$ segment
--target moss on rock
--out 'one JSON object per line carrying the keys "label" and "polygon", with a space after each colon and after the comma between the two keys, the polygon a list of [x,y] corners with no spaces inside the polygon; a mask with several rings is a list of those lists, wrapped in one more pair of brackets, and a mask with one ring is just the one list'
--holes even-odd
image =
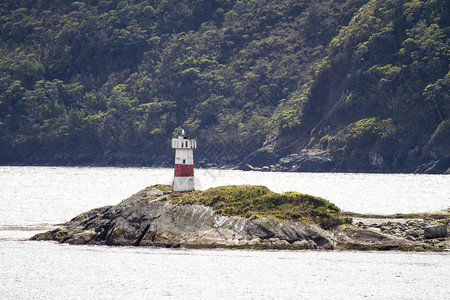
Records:
{"label": "moss on rock", "polygon": [[269,216],[279,220],[290,220],[304,223],[317,224],[326,229],[330,229],[342,224],[351,222],[350,218],[342,218],[337,214],[341,211],[337,206],[322,198],[295,192],[289,192],[281,194],[270,191],[267,187],[251,185],[231,185],[212,188],[204,191],[196,191],[184,193],[173,193],[168,196],[174,204],[199,204],[212,207],[217,213],[228,216],[237,216],[247,218],[257,218]]}

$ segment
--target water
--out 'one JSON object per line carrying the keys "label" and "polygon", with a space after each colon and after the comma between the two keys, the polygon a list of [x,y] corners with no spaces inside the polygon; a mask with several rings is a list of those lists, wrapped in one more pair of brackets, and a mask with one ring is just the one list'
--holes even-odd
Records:
{"label": "water", "polygon": [[[186,250],[122,247],[60,245],[52,242],[34,242],[26,240],[37,232],[53,228],[54,224],[65,222],[81,212],[100,206],[115,204],[141,189],[152,184],[170,182],[173,170],[168,169],[134,168],[4,167],[0,167],[0,299],[81,299],[165,298],[172,299],[205,299],[218,298],[271,299],[275,298],[292,299],[304,298],[309,299],[450,299],[449,276],[450,254],[378,252],[276,251],[207,250]],[[311,173],[266,173],[216,170],[197,170],[196,174],[203,189],[213,186],[232,184],[264,184],[276,192],[297,191],[324,197],[345,210],[370,213],[422,212],[447,208],[450,204],[450,177],[442,175],[331,174]]]}
{"label": "water", "polygon": [[[63,295],[67,299],[106,299],[115,298],[140,299],[177,298],[200,299],[246,299],[350,299],[361,298],[384,299],[444,299],[449,296],[448,279],[449,256],[436,254],[370,253],[344,252],[316,252],[312,251],[298,252],[199,250],[182,250],[59,245],[45,242],[8,242],[5,247],[11,247],[14,252],[5,263],[9,268],[1,268],[0,272],[2,284],[0,290],[4,297],[28,299],[35,298],[61,299]],[[3,247],[0,256],[5,258]]]}

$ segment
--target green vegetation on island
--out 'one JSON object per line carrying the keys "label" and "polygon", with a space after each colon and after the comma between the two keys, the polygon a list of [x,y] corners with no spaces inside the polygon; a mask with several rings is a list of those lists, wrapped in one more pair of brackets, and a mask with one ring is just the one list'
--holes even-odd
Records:
{"label": "green vegetation on island", "polygon": [[448,142],[450,138],[449,3],[444,0],[350,0],[305,1],[177,0],[162,1],[146,0],[63,0],[53,1],[7,0],[0,3],[0,163],[109,164],[134,164],[157,165],[168,160],[169,140],[183,129],[200,140],[197,158],[204,163],[237,164],[256,150],[262,150],[246,161],[251,165],[260,166],[279,163],[279,159],[304,149],[322,154],[334,162],[324,170],[395,171],[414,171],[417,166],[434,160],[436,172],[446,171],[450,163]]}
{"label": "green vegetation on island", "polygon": [[244,185],[233,185],[211,188],[204,191],[196,191],[184,193],[172,193],[168,196],[174,204],[198,204],[212,207],[218,213],[227,216],[238,216],[251,219],[260,218],[269,216],[281,220],[288,220],[305,223],[316,224],[325,229],[330,229],[346,223],[351,223],[351,218],[341,218],[338,214],[339,208],[325,199],[295,192],[289,192],[281,194],[270,191],[267,187],[262,186]]}
{"label": "green vegetation on island", "polygon": [[321,198],[292,192],[281,194],[275,193],[263,186],[240,185],[215,187],[207,190],[182,193],[171,192],[171,186],[158,184],[148,187],[136,193],[118,204],[96,208],[77,216],[68,222],[53,230],[36,234],[31,240],[54,240],[62,243],[79,244],[198,248],[276,249],[302,250],[307,249],[427,251],[448,251],[450,244],[448,232],[449,209],[420,215],[384,216],[364,215],[340,211],[335,205]]}

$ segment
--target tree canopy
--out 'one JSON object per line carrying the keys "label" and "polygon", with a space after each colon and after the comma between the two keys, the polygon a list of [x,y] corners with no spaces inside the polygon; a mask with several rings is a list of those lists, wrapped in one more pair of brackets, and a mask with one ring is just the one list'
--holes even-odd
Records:
{"label": "tree canopy", "polygon": [[440,156],[449,157],[448,149],[441,143],[447,143],[450,110],[449,89],[449,3],[444,0],[372,0],[282,1],[200,0],[116,0],[54,1],[6,0],[0,6],[0,163],[88,163],[97,162],[137,164],[156,164],[166,160],[171,138],[183,129],[200,140],[199,159],[205,162],[235,163],[263,146],[295,152],[305,148],[319,148],[336,156],[363,155],[375,151],[392,160],[417,147],[431,146]]}

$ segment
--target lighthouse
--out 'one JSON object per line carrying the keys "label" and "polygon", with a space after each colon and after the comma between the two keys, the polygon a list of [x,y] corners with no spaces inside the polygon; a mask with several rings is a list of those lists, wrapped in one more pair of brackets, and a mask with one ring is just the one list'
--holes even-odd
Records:
{"label": "lighthouse", "polygon": [[195,190],[194,181],[194,168],[193,151],[196,147],[196,139],[190,139],[185,133],[183,129],[180,137],[172,139],[172,148],[175,149],[175,162],[174,179],[172,185],[172,192],[182,192],[191,191]]}

